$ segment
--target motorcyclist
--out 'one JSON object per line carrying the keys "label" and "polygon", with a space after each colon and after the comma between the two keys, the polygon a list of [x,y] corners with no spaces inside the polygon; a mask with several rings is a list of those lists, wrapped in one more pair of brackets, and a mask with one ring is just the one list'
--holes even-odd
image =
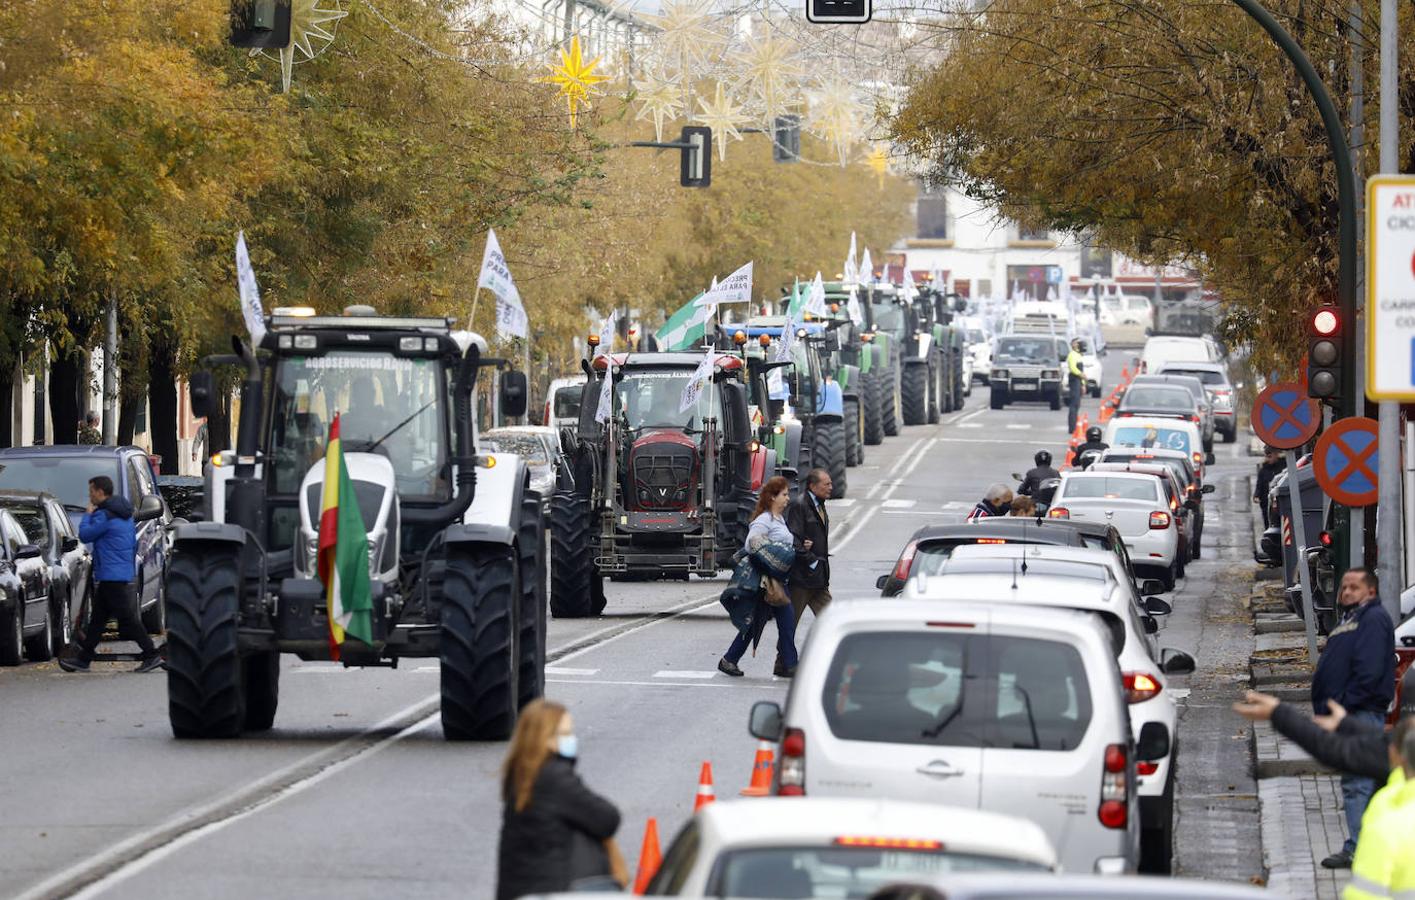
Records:
{"label": "motorcyclist", "polygon": [[1025,496],[1032,496],[1040,484],[1047,480],[1060,478],[1060,474],[1052,465],[1052,454],[1046,450],[1039,450],[1034,456],[1035,467],[1029,470],[1025,475],[1018,489],[1019,494]]}
{"label": "motorcyclist", "polygon": [[1087,452],[1102,453],[1110,447],[1102,439],[1102,429],[1098,426],[1090,426],[1085,433],[1086,441],[1075,448],[1075,458],[1079,463]]}

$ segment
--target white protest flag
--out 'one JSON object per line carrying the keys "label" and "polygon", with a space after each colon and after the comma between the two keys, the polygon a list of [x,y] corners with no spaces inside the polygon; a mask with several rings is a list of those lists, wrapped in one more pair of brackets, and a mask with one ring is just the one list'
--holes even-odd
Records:
{"label": "white protest flag", "polygon": [[821,274],[818,270],[809,288],[808,296],[803,309],[813,315],[825,317],[829,312],[827,305],[824,286]]}
{"label": "white protest flag", "polygon": [[911,271],[906,266],[904,270],[903,281],[903,297],[906,302],[911,302],[916,299],[918,292],[915,284],[913,280]]}
{"label": "white protest flag", "polygon": [[715,307],[722,303],[745,303],[751,300],[753,263],[749,262],[720,282],[714,277],[713,285],[698,301],[702,305]]}
{"label": "white protest flag", "polygon": [[859,283],[866,285],[873,285],[875,281],[873,270],[873,264],[869,250],[866,247],[860,262],[857,279]]}
{"label": "white protest flag", "polygon": [[715,350],[709,350],[692,374],[688,382],[683,388],[680,398],[679,413],[695,408],[704,385],[711,378],[715,355]]}
{"label": "white protest flag", "polygon": [[851,235],[849,252],[843,269],[842,280],[848,283],[856,281],[858,269],[857,260],[857,251],[856,234],[853,230]]}
{"label": "white protest flag", "polygon": [[936,260],[931,267],[930,272],[930,279],[933,289],[941,293],[945,292],[945,280],[942,272]]}
{"label": "white protest flag", "polygon": [[792,347],[796,339],[796,332],[799,326],[794,313],[788,312],[783,327],[782,336],[775,349],[774,360],[779,361],[790,360]]}
{"label": "white protest flag", "polygon": [[847,304],[847,311],[852,322],[859,326],[863,321],[863,310],[859,298],[858,286],[852,285],[850,289],[850,295]]}
{"label": "white protest flag", "polygon": [[243,231],[239,231],[235,249],[239,296],[244,320],[252,341],[252,347],[260,347],[266,332],[263,311],[259,296],[256,278],[251,265]]}
{"label": "white protest flag", "polygon": [[612,413],[612,399],[613,367],[607,364],[595,416],[596,422],[603,423],[609,420]]}
{"label": "white protest flag", "polygon": [[600,355],[609,353],[613,345],[613,339],[616,331],[617,315],[617,310],[613,310],[603,321],[599,334],[600,340],[593,354],[596,358]]}
{"label": "white protest flag", "polygon": [[528,318],[493,230],[489,230],[477,287],[489,289],[497,297],[497,333],[502,337],[528,338]]}
{"label": "white protest flag", "polygon": [[790,398],[789,389],[782,374],[782,368],[774,368],[769,371],[767,379],[768,385],[768,398],[772,400],[785,400]]}

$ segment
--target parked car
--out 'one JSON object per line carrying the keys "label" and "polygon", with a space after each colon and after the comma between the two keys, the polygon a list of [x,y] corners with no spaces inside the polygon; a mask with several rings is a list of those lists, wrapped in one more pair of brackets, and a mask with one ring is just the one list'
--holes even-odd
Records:
{"label": "parked car", "polygon": [[760,739],[780,742],[775,788],[778,795],[884,798],[981,809],[1032,820],[1051,838],[1066,871],[1130,872],[1137,863],[1139,823],[1135,762],[1159,759],[1169,752],[1168,737],[1149,728],[1134,742],[1109,628],[1093,612],[953,601],[943,616],[936,601],[841,599],[812,628],[808,648],[789,688],[784,708],[768,700],[752,708],[750,731]]}
{"label": "parked car", "polygon": [[481,445],[486,451],[516,454],[525,462],[530,474],[530,487],[540,493],[543,506],[548,506],[556,485],[556,464],[560,454],[558,433],[552,428],[535,426],[507,426],[486,431],[481,436]]}
{"label": "parked car", "polygon": [[1047,872],[1057,869],[1057,855],[1041,828],[1025,819],[964,808],[892,800],[809,798],[768,798],[712,803],[689,820],[671,843],[645,894],[653,896],[795,898],[865,898],[873,891],[902,879],[936,874],[986,871]]}
{"label": "parked car", "polygon": [[1103,452],[1100,462],[1115,464],[1125,463],[1156,464],[1167,466],[1178,481],[1187,499],[1194,502],[1195,524],[1195,541],[1192,547],[1192,558],[1197,559],[1201,557],[1202,539],[1204,531],[1206,505],[1205,496],[1216,491],[1214,485],[1204,483],[1199,471],[1195,469],[1192,458],[1181,451],[1158,449],[1112,448]]}
{"label": "parked car", "polygon": [[964,336],[967,353],[972,362],[972,380],[987,383],[992,361],[992,346],[983,320],[978,317],[968,317],[963,320]]}
{"label": "parked car", "polygon": [[17,666],[25,656],[34,661],[43,661],[51,658],[54,652],[51,640],[50,607],[50,570],[39,547],[30,542],[25,532],[8,510],[0,509],[0,666]]}
{"label": "parked car", "polygon": [[543,425],[552,428],[558,436],[562,428],[578,429],[581,400],[586,379],[584,375],[553,379],[547,389]]}
{"label": "parked car", "polygon": [[[1142,388],[1160,385],[1185,388],[1191,394],[1198,412],[1200,429],[1204,451],[1212,451],[1216,429],[1216,421],[1211,400],[1201,381],[1193,376],[1156,374],[1135,376],[1127,389],[1126,393]],[[1151,414],[1160,414],[1161,410],[1153,410]]]}
{"label": "parked car", "polygon": [[1159,578],[1166,590],[1174,590],[1181,562],[1179,523],[1169,505],[1160,480],[1150,475],[1118,472],[1066,472],[1063,476],[1049,513],[1051,517],[1105,522],[1114,525],[1124,537],[1136,575]]}
{"label": "parked car", "polygon": [[88,479],[100,475],[110,476],[115,486],[115,495],[125,498],[133,505],[137,536],[136,564],[137,570],[136,582],[143,624],[150,633],[161,633],[165,627],[165,608],[162,595],[167,540],[166,529],[172,517],[156,488],[147,452],[136,446],[58,445],[0,449],[0,488],[15,488],[48,492],[58,498],[75,529],[88,508]]}
{"label": "parked car", "polygon": [[1236,440],[1236,413],[1234,405],[1235,389],[1228,376],[1227,366],[1223,362],[1176,361],[1164,363],[1159,369],[1161,375],[1187,375],[1199,378],[1211,398],[1216,430],[1227,443]]}
{"label": "parked car", "polygon": [[49,616],[51,651],[56,655],[73,641],[75,632],[85,623],[92,564],[91,550],[79,541],[77,532],[58,499],[47,493],[2,489],[0,493],[0,507],[12,515],[26,534],[29,542],[39,547],[50,572]]}
{"label": "parked car", "polygon": [[1102,300],[1101,325],[1147,325],[1152,321],[1151,303],[1148,298],[1138,295],[1106,295]]}
{"label": "parked car", "polygon": [[1140,896],[1147,900],[1272,900],[1272,892],[1254,887],[1208,880],[1186,879],[1159,879],[1145,876],[1049,875],[1023,873],[979,873],[958,875],[939,875],[929,879],[902,880],[875,892],[868,900],[1131,900]]}

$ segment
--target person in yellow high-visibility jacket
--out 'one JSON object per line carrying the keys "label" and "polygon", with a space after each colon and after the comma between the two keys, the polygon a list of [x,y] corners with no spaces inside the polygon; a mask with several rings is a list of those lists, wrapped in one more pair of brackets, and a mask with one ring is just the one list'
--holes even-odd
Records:
{"label": "person in yellow high-visibility jacket", "polygon": [[1352,880],[1343,893],[1344,900],[1389,900],[1415,900],[1415,717],[1407,716],[1398,723],[1388,751],[1393,769],[1386,786],[1372,797],[1362,821],[1361,835],[1352,864]]}
{"label": "person in yellow high-visibility jacket", "polygon": [[1085,376],[1083,364],[1083,342],[1078,338],[1071,341],[1069,353],[1066,358],[1067,376],[1068,433],[1075,433],[1085,386]]}

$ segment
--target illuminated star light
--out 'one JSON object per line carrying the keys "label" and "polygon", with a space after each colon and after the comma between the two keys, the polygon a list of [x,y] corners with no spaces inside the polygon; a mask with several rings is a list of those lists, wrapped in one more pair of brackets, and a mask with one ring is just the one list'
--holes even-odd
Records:
{"label": "illuminated star light", "polygon": [[[277,51],[281,68],[282,90],[289,93],[296,50],[304,57],[298,62],[308,61],[323,52],[335,39],[335,26],[339,20],[348,15],[335,0],[333,8],[320,6],[321,0],[293,0],[291,9],[290,44]],[[263,51],[255,50],[252,55]]]}
{"label": "illuminated star light", "polygon": [[684,77],[684,87],[698,75],[726,44],[726,37],[720,32],[705,0],[663,0],[659,14],[644,14],[643,18],[661,30],[656,39],[664,58],[677,67],[677,74]]}
{"label": "illuminated star light", "polygon": [[597,86],[601,82],[609,80],[609,76],[593,72],[602,57],[597,57],[586,63],[583,58],[578,35],[573,35],[568,51],[564,48],[559,49],[561,60],[560,64],[550,63],[552,74],[541,79],[543,82],[558,85],[558,96],[564,97],[567,103],[571,129],[575,128],[577,123],[577,112],[580,107],[591,108],[590,97],[604,94]]}
{"label": "illuminated star light", "polygon": [[738,54],[737,59],[743,74],[743,79],[762,106],[768,121],[787,108],[799,105],[799,81],[806,74],[792,43],[773,39],[769,32],[759,39],[749,37],[745,50]]}
{"label": "illuminated star light", "polygon": [[713,139],[717,142],[720,160],[725,160],[725,150],[728,137],[740,141],[742,136],[736,127],[748,121],[749,117],[743,113],[743,105],[733,104],[731,98],[725,94],[723,83],[717,82],[715,89],[714,100],[710,102],[702,98],[697,99],[702,112],[694,116],[694,120],[711,128]]}
{"label": "illuminated star light", "polygon": [[663,142],[663,127],[666,120],[671,121],[679,117],[685,108],[681,93],[680,78],[676,76],[668,76],[660,71],[649,71],[641,78],[632,82],[636,97],[641,103],[635,117],[637,121],[651,117],[655,128],[655,141]]}
{"label": "illuminated star light", "polygon": [[864,160],[865,164],[876,174],[879,186],[882,190],[884,184],[884,180],[889,171],[889,158],[887,150],[883,144],[875,144]]}
{"label": "illuminated star light", "polygon": [[818,135],[835,145],[841,166],[846,166],[849,150],[857,140],[862,129],[863,105],[855,98],[853,86],[847,82],[836,80],[824,84],[809,96],[808,125]]}

